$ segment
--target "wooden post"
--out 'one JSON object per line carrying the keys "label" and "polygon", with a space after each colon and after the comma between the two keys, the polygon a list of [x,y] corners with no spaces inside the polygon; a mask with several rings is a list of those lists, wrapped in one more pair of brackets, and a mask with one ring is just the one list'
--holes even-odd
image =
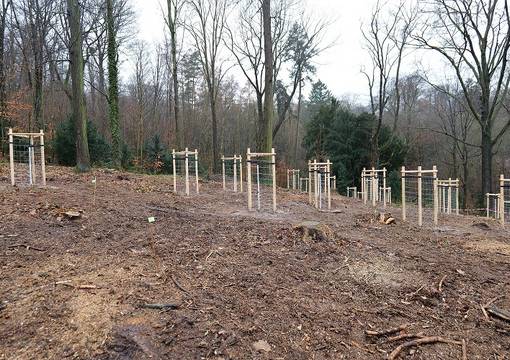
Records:
{"label": "wooden post", "polygon": [[418,177],[417,181],[418,209],[418,225],[422,227],[423,222],[422,203],[422,167],[418,165]]}
{"label": "wooden post", "polygon": [[176,172],[176,158],[175,149],[173,149],[172,152],[172,156],[173,174],[173,181],[174,193],[177,193],[177,189]]}
{"label": "wooden post", "polygon": [[237,192],[237,158],[235,154],[234,157],[233,166],[234,188],[234,192]]}
{"label": "wooden post", "polygon": [[246,163],[247,165],[247,178],[248,204],[248,208],[251,212],[252,208],[252,193],[251,174],[251,161],[250,148],[248,148],[247,151]]}
{"label": "wooden post", "polygon": [[45,186],[46,186],[46,178],[45,159],[44,139],[44,131],[42,130],[40,130],[40,148],[41,166],[42,185]]}
{"label": "wooden post", "polygon": [[311,206],[312,202],[312,194],[311,190],[312,178],[312,169],[311,160],[309,160],[308,163],[308,191],[309,203]]}
{"label": "wooden post", "polygon": [[223,189],[225,192],[226,188],[226,178],[225,163],[225,159],[223,154],[221,158],[222,162],[222,177]]}
{"label": "wooden post", "polygon": [[11,185],[14,186],[15,184],[14,160],[14,138],[12,130],[12,128],[9,128],[8,132],[9,142],[9,149],[10,169]]}
{"label": "wooden post", "polygon": [[387,204],[386,186],[386,175],[387,171],[385,167],[383,169],[383,208],[386,208]]}
{"label": "wooden post", "polygon": [[241,194],[243,191],[243,180],[242,163],[242,155],[240,155],[239,158],[239,173],[240,189]]}
{"label": "wooden post", "polygon": [[275,150],[276,149],[272,148],[272,167],[273,187],[273,212],[276,212],[276,157]]}
{"label": "wooden post", "polygon": [[438,195],[438,183],[437,172],[437,168],[434,164],[433,169],[433,215],[434,225],[438,225],[438,212],[439,208]]}
{"label": "wooden post", "polygon": [[372,206],[375,207],[376,205],[378,190],[379,187],[378,182],[378,177],[374,167],[372,167],[372,175],[371,173],[372,186],[371,191],[372,189]]}
{"label": "wooden post", "polygon": [[199,173],[198,156],[198,149],[195,149],[195,177],[196,189],[196,193],[199,194]]}
{"label": "wooden post", "polygon": [[291,188],[290,187],[289,182],[290,184],[290,178],[289,180],[290,174],[290,169],[287,169],[287,189]]}
{"label": "wooden post", "polygon": [[447,193],[448,199],[448,204],[447,213],[450,215],[452,211],[452,181],[450,177],[448,180],[448,195]]}
{"label": "wooden post", "polygon": [[500,176],[500,193],[499,204],[500,222],[502,226],[505,226],[505,179],[503,174],[501,175]]}
{"label": "wooden post", "polygon": [[319,206],[319,200],[318,198],[319,194],[320,184],[316,183],[318,182],[318,176],[317,161],[315,158],[313,166],[314,174],[314,186],[315,190],[314,199],[314,204],[317,209]]}
{"label": "wooden post", "polygon": [[328,210],[331,210],[331,178],[330,180],[331,164],[329,158],[327,161],[327,165],[326,184],[327,188],[328,206]]}
{"label": "wooden post", "polygon": [[186,195],[189,195],[189,168],[188,149],[186,146],[185,151],[185,191]]}
{"label": "wooden post", "polygon": [[456,182],[456,195],[455,193],[456,201],[456,215],[459,215],[459,195],[460,181],[457,177]]}
{"label": "wooden post", "polygon": [[365,204],[366,204],[365,195],[365,168],[362,169],[361,180],[361,187],[362,197]]}
{"label": "wooden post", "polygon": [[486,193],[486,218],[490,218],[490,197],[489,193]]}
{"label": "wooden post", "polygon": [[401,188],[402,208],[402,220],[405,221],[406,221],[406,189],[405,191],[406,180],[405,176],[406,176],[405,170],[405,166],[402,166],[401,171]]}

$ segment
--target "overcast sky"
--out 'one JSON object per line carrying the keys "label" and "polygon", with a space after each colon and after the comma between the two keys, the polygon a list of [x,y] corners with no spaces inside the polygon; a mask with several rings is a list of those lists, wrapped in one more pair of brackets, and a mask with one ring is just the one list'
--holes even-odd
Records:
{"label": "overcast sky", "polygon": [[[325,43],[335,43],[332,47],[321,54],[316,60],[317,73],[315,77],[324,81],[337,97],[349,96],[358,103],[366,103],[368,98],[366,79],[360,72],[362,65],[368,65],[369,61],[366,52],[363,48],[360,28],[361,22],[368,19],[377,0],[303,0],[307,8],[306,12],[316,18],[325,18],[332,22],[325,37]],[[142,1],[133,1],[138,17],[139,38],[149,43],[159,42],[163,39],[164,25],[161,13],[161,0],[146,0]],[[413,54],[407,56],[406,63],[415,68],[417,55]],[[396,3],[398,0],[387,0],[388,4]],[[239,75],[239,81],[244,84],[245,80]]]}

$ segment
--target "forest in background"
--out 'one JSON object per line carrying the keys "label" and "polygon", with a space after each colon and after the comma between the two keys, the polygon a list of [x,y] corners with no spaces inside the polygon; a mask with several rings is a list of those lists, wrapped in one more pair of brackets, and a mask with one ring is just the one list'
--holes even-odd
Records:
{"label": "forest in background", "polygon": [[[498,175],[510,169],[510,145],[507,131],[510,124],[508,87],[510,78],[507,66],[510,43],[508,4],[503,0],[452,0],[377,2],[370,18],[362,23],[363,46],[371,58],[371,63],[360,64],[360,71],[366,76],[369,101],[365,105],[347,98],[336,98],[327,88],[327,79],[317,79],[317,59],[325,49],[348,57],[348,50],[323,40],[332,23],[326,19],[316,19],[303,12],[303,3],[297,0],[161,0],[162,16],[165,21],[165,40],[154,45],[137,40],[137,15],[130,0],[2,0],[0,22],[0,122],[1,154],[5,157],[7,127],[22,131],[45,130],[48,140],[48,162],[76,166],[85,172],[91,164],[124,167],[155,173],[167,170],[168,155],[172,148],[199,148],[203,174],[217,172],[221,154],[244,154],[247,147],[261,149],[276,148],[280,171],[290,168],[305,168],[307,158],[332,158],[340,189],[357,184],[361,167],[385,166],[394,171],[404,164],[408,167],[437,165],[442,178],[461,178],[463,204],[469,208],[476,207],[486,193],[496,189]],[[445,64],[444,74],[432,74],[421,66],[407,62],[405,57],[417,52],[438,56]],[[134,66],[122,66],[126,61]]]}

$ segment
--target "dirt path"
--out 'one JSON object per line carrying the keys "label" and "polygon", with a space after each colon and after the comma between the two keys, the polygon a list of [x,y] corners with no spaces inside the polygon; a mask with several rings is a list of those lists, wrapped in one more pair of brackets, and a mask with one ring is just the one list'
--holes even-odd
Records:
{"label": "dirt path", "polygon": [[[0,176],[0,359],[145,359],[383,359],[405,340],[389,341],[389,336],[366,336],[365,330],[382,330],[408,324],[405,334],[437,335],[453,341],[466,341],[468,359],[510,359],[510,323],[490,317],[488,322],[480,307],[496,297],[494,304],[501,309],[510,309],[510,233],[492,222],[479,226],[484,219],[460,216],[442,218],[439,228],[419,228],[400,221],[398,209],[389,209],[398,220],[393,227],[374,222],[374,209],[337,195],[332,202],[335,213],[318,212],[307,204],[307,195],[278,190],[278,213],[247,213],[244,195],[223,192],[218,182],[201,183],[201,194],[187,197],[172,194],[170,177],[99,171],[88,175],[76,175],[69,169],[49,167],[48,189],[11,189]],[[399,358],[420,359],[462,359],[462,345],[440,342],[406,349]],[[329,238],[323,241],[304,236],[294,226],[305,220],[319,221]],[[178,309],[161,311],[141,307],[152,303],[177,305]],[[70,210],[81,211],[81,218],[70,220],[63,214]],[[95,203],[90,178],[98,177]],[[157,218],[153,225],[146,222],[149,215]]]}

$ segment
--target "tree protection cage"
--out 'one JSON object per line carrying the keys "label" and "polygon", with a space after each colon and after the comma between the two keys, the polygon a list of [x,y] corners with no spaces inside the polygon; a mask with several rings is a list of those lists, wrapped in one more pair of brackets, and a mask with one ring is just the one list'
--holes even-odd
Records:
{"label": "tree protection cage", "polygon": [[173,179],[173,190],[176,194],[178,191],[178,178],[183,179],[184,183],[185,194],[188,196],[190,195],[190,169],[194,176],[195,188],[197,195],[199,192],[198,163],[198,150],[190,151],[186,147],[184,151],[175,151],[175,149],[172,150]]}
{"label": "tree protection cage", "polygon": [[274,148],[271,151],[271,153],[252,153],[249,147],[247,150],[246,164],[247,168],[247,183],[248,209],[253,211],[253,198],[255,197],[257,208],[260,212],[268,203],[272,204],[271,210],[276,213],[276,154]]}
{"label": "tree protection cage", "polygon": [[227,190],[227,183],[232,183],[232,187],[234,192],[238,192],[238,184],[239,186],[240,192],[243,192],[243,186],[242,163],[242,155],[234,155],[231,157],[226,157],[222,155],[222,172],[223,190]]}
{"label": "tree protection cage", "polygon": [[44,146],[44,133],[41,129],[39,133],[15,133],[10,129],[8,130],[9,144],[10,178],[12,186],[19,185],[46,185],[45,157]]}

